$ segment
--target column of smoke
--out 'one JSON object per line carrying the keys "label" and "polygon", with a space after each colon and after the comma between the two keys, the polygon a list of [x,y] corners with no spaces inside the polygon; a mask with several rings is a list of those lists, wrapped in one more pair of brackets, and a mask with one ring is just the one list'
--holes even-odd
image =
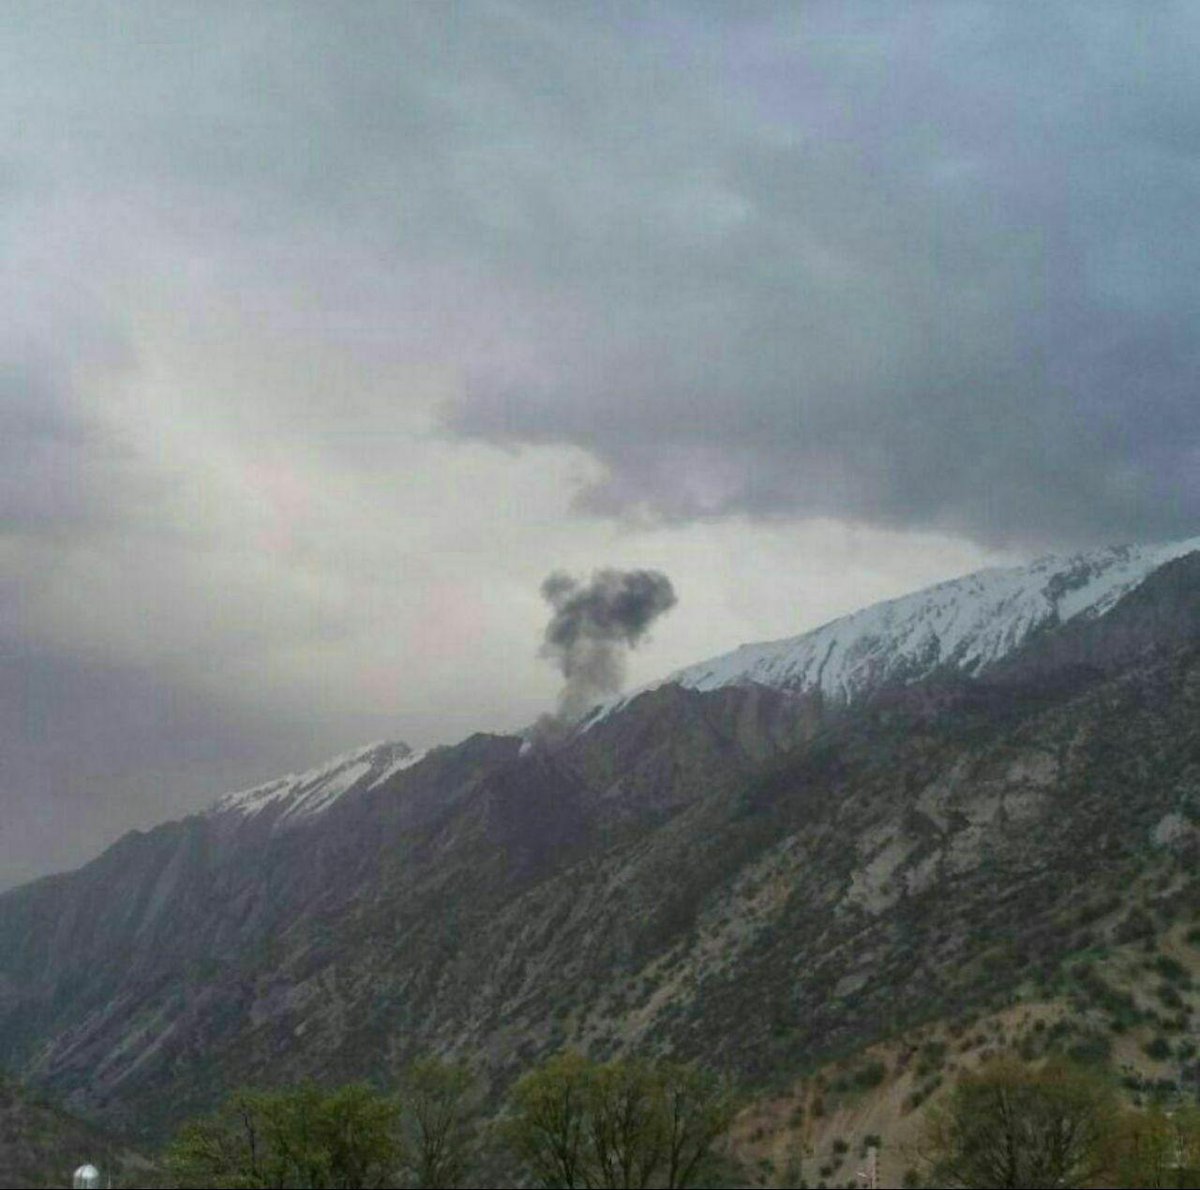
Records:
{"label": "column of smoke", "polygon": [[639,643],[653,622],[678,602],[672,584],[664,573],[648,570],[621,571],[606,569],[595,572],[586,585],[561,572],[554,572],[543,581],[540,591],[554,612],[546,629],[540,655],[556,662],[565,679],[556,716],[542,715],[535,732],[540,739],[552,738],[601,699],[620,690],[624,680],[627,651]]}

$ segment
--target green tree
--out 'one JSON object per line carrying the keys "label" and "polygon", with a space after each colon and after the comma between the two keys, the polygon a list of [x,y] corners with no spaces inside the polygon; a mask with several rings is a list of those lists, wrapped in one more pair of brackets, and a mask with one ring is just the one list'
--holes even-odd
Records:
{"label": "green tree", "polygon": [[1040,1188],[1094,1186],[1103,1173],[1111,1154],[1109,1143],[1117,1118],[1115,1095],[1101,1077],[1056,1060],[1038,1068],[1010,1058],[1000,1058],[961,1078],[943,1102],[931,1108],[926,1123],[924,1147],[934,1186],[975,1188]]}
{"label": "green tree", "polygon": [[505,1139],[540,1187],[552,1187],[637,1190],[655,1185],[677,1188],[692,1186],[715,1173],[718,1144],[733,1121],[735,1102],[715,1077],[685,1065],[626,1060],[597,1065],[570,1051],[557,1056],[525,1076],[514,1089],[509,1116],[504,1125]]}
{"label": "green tree", "polygon": [[585,1167],[585,1129],[588,1123],[588,1097],[593,1068],[580,1054],[568,1051],[554,1057],[519,1080],[512,1094],[512,1113],[503,1126],[504,1138],[513,1152],[527,1168],[537,1184],[545,1188],[563,1187],[568,1189],[587,1186]]}
{"label": "green tree", "polygon": [[245,1089],[234,1092],[212,1116],[185,1124],[166,1151],[166,1166],[172,1178],[179,1186],[205,1186],[243,1190],[292,1187],[303,1189],[325,1187],[334,1190],[367,1190],[393,1184],[402,1154],[399,1104],[360,1084],[325,1092],[311,1082],[299,1087],[283,1091],[265,1092]]}
{"label": "green tree", "polygon": [[715,1075],[692,1065],[666,1063],[659,1066],[662,1109],[667,1138],[666,1186],[673,1189],[697,1185],[712,1174],[719,1142],[732,1125],[737,1109],[736,1100],[729,1090]]}
{"label": "green tree", "polygon": [[667,1149],[666,1119],[662,1110],[661,1081],[656,1071],[643,1061],[616,1061],[593,1069],[586,1089],[589,1184],[603,1190],[644,1190],[664,1161]]}
{"label": "green tree", "polygon": [[1200,1107],[1190,1105],[1171,1112],[1156,1107],[1146,1111],[1129,1111],[1122,1116],[1112,1138],[1110,1166],[1115,1172],[1114,1185],[1125,1187],[1135,1186],[1153,1190],[1197,1186],[1200,1181]]}
{"label": "green tree", "polygon": [[404,1075],[402,1093],[409,1139],[408,1154],[415,1184],[427,1190],[447,1190],[458,1185],[464,1174],[464,1159],[468,1138],[469,1096],[475,1080],[471,1072],[465,1065],[448,1063],[435,1058],[427,1058],[413,1064]]}

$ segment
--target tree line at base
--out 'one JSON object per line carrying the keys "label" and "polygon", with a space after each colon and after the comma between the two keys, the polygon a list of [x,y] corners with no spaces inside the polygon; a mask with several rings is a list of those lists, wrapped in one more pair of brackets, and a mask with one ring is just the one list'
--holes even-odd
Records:
{"label": "tree line at base", "polygon": [[[475,1113],[475,1081],[468,1067],[429,1058],[410,1067],[397,1093],[387,1095],[361,1084],[324,1091],[312,1082],[277,1091],[238,1090],[213,1115],[186,1123],[166,1150],[167,1175],[178,1186],[355,1190],[396,1186],[447,1188],[466,1184],[474,1171],[467,1169],[469,1155],[478,1149],[471,1122]],[[514,1086],[506,1110],[490,1129],[489,1139],[512,1158],[527,1183],[542,1187],[594,1188],[653,1187],[682,1188],[707,1184],[722,1165],[722,1141],[735,1115],[736,1101],[722,1080],[694,1066],[634,1059],[597,1063],[567,1051],[529,1072]]]}
{"label": "tree line at base", "polygon": [[[361,1084],[326,1091],[311,1083],[276,1091],[237,1090],[213,1115],[185,1124],[165,1153],[167,1174],[177,1186],[353,1190],[397,1186],[444,1188],[480,1183],[481,1170],[467,1167],[484,1142],[505,1155],[522,1185],[606,1190],[737,1185],[738,1172],[725,1143],[739,1105],[724,1080],[693,1065],[626,1059],[601,1064],[567,1051],[534,1068],[515,1084],[501,1113],[480,1138],[477,1083],[467,1067],[430,1058],[410,1067],[396,1094],[387,1095]],[[1002,1055],[963,1075],[928,1111],[907,1185],[980,1190],[1055,1187],[1194,1187],[1200,1185],[1200,1106],[1194,1103],[1137,1110],[1121,1102],[1109,1073],[1056,1059],[1032,1064]]]}

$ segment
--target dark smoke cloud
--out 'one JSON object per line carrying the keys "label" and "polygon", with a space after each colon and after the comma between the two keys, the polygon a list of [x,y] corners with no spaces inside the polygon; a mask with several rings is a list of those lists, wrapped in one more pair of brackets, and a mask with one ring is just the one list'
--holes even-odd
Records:
{"label": "dark smoke cloud", "polygon": [[595,572],[586,585],[562,572],[551,573],[542,584],[541,593],[555,611],[546,629],[541,655],[556,662],[566,680],[557,708],[561,720],[575,720],[598,699],[619,690],[624,680],[625,649],[636,647],[654,620],[674,606],[678,600],[668,576],[660,572],[647,570],[622,571],[606,569]]}

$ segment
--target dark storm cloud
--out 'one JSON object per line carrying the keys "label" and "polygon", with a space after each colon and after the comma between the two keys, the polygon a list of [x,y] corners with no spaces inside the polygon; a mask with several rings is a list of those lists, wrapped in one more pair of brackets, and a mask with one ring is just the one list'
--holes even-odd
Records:
{"label": "dark storm cloud", "polygon": [[459,428],[496,438],[581,443],[608,463],[612,476],[585,496],[585,509],[616,514],[642,508],[670,517],[836,515],[902,527],[936,527],[991,542],[1064,542],[1178,535],[1195,529],[1200,507],[1195,381],[1200,371],[1200,247],[1188,228],[1200,193],[1200,87],[1189,64],[1198,47],[1196,11],[1177,7],[855,6],[805,6],[773,21],[759,8],[725,25],[723,45],[698,40],[695,55],[710,90],[752,105],[757,121],[721,121],[692,161],[709,181],[668,206],[672,176],[622,226],[580,232],[592,251],[567,290],[586,313],[547,337],[537,373],[501,387],[480,376],[455,416]]}
{"label": "dark storm cloud", "polygon": [[586,711],[596,700],[622,688],[626,650],[636,647],[653,622],[678,602],[669,578],[659,571],[606,569],[595,572],[586,584],[558,571],[544,579],[540,592],[555,612],[546,628],[541,654],[555,662],[566,681],[559,700],[559,716],[570,721]]}

